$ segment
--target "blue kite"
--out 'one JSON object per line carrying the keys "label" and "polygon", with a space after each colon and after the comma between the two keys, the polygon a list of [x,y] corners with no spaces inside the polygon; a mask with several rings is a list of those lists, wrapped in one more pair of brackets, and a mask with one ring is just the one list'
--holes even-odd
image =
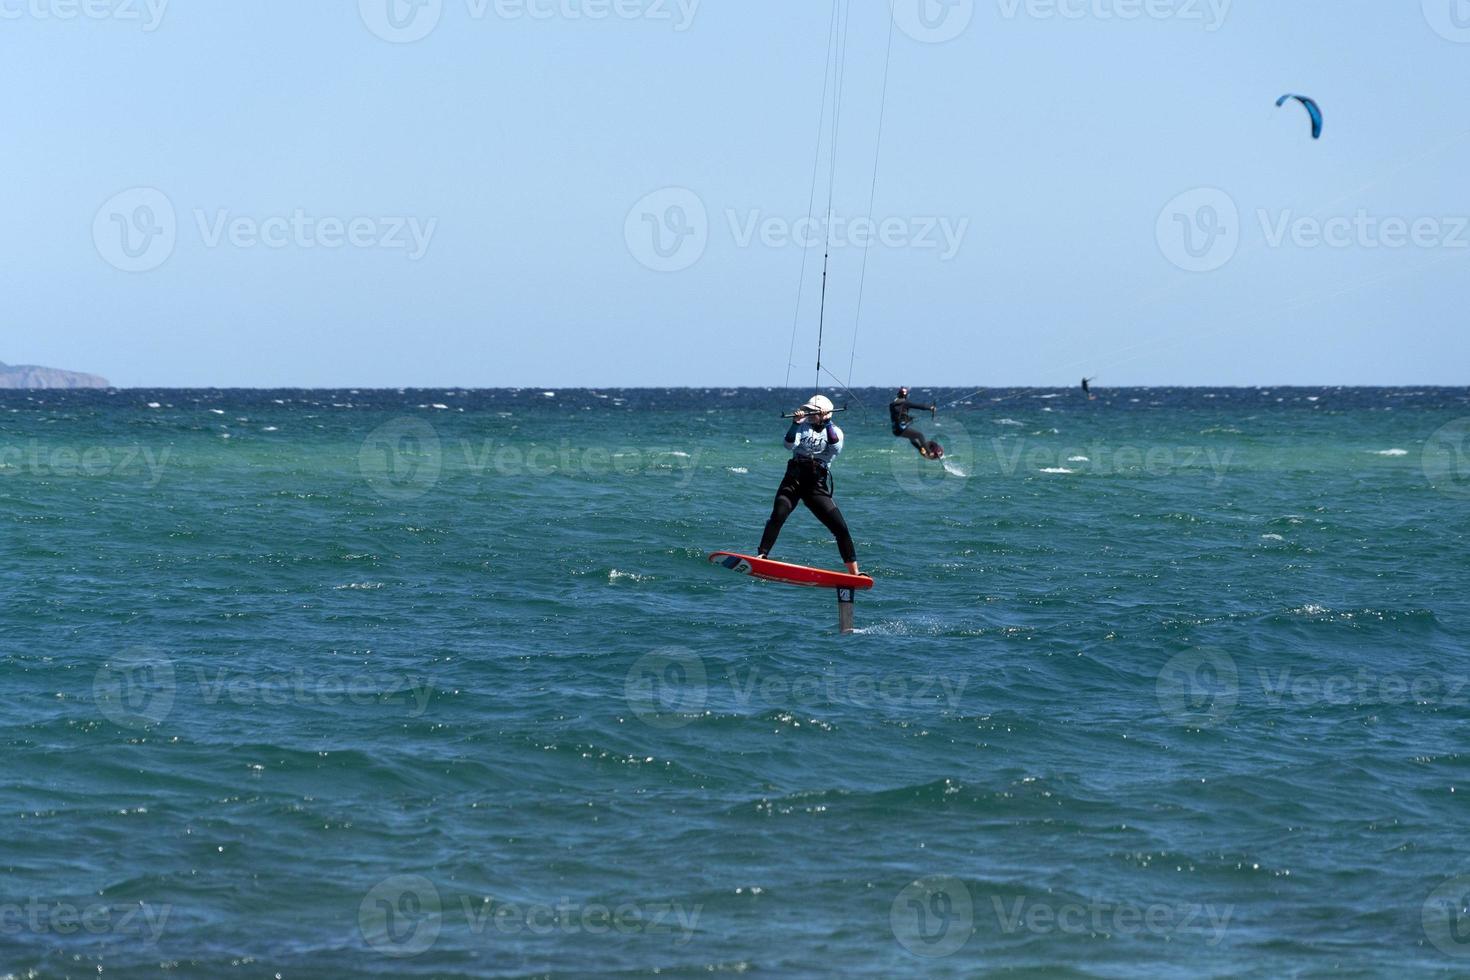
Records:
{"label": "blue kite", "polygon": [[1284,105],[1288,100],[1295,99],[1305,107],[1311,120],[1313,140],[1320,139],[1323,126],[1323,114],[1317,102],[1310,97],[1288,93],[1277,100],[1276,104],[1278,108]]}

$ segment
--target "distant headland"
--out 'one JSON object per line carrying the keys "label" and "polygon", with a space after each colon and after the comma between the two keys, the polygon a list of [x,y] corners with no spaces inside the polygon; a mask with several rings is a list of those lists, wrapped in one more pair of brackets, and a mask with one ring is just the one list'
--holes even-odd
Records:
{"label": "distant headland", "polygon": [[95,375],[32,365],[10,365],[0,362],[0,389],[55,389],[106,388],[111,386],[106,379]]}

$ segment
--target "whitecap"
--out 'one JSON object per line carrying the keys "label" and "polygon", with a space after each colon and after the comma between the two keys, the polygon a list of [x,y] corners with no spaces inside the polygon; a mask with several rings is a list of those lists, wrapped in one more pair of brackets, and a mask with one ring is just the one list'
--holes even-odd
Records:
{"label": "whitecap", "polygon": [[1079,455],[1077,456],[1068,457],[1067,462],[1079,463],[1090,462],[1089,457]]}
{"label": "whitecap", "polygon": [[741,475],[748,474],[749,470],[745,467],[727,467],[727,470],[732,473]]}
{"label": "whitecap", "polygon": [[1392,448],[1384,450],[1378,451],[1374,454],[1389,457],[1399,457],[1408,455],[1408,451],[1400,448]]}
{"label": "whitecap", "polygon": [[1041,468],[1040,472],[1050,474],[1073,474],[1075,471],[1071,469],[1062,467]]}
{"label": "whitecap", "polygon": [[1260,535],[1262,540],[1279,541],[1285,541],[1284,537],[1281,535],[1273,533]]}
{"label": "whitecap", "polygon": [[1002,418],[994,421],[995,424],[1000,425],[1020,426],[1025,424],[1016,420],[1008,418]]}

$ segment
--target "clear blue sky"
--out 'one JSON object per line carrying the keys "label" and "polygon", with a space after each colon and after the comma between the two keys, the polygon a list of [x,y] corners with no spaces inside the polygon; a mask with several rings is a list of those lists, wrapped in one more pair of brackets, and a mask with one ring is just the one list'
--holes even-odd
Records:
{"label": "clear blue sky", "polygon": [[[233,386],[770,385],[784,382],[803,252],[778,234],[807,213],[830,8],[826,0],[429,0],[389,21],[385,0],[211,4],[89,0],[93,16],[68,17],[82,0],[0,0],[3,331],[0,359],[95,371],[122,385]],[[1465,383],[1470,350],[1465,314],[1470,241],[1470,123],[1461,106],[1470,57],[1470,13],[1448,0],[1361,3],[1161,0],[928,0],[928,21],[900,0],[874,213],[898,230],[871,250],[853,384],[1069,384],[1086,372],[1106,384]],[[866,214],[889,14],[886,0],[853,0],[833,207],[846,220]],[[861,250],[849,241],[835,249],[829,286],[827,362],[847,377]],[[793,383],[810,384],[819,249],[810,253]],[[658,257],[645,216],[696,232],[690,255]],[[1302,107],[1273,105],[1285,91],[1314,95],[1327,113],[1324,137],[1313,143]],[[1319,243],[1309,222],[1333,220],[1337,244]]]}

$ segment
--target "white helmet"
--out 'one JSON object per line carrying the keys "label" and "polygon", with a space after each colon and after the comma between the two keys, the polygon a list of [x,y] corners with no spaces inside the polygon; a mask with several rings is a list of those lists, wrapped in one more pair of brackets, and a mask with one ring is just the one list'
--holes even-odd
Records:
{"label": "white helmet", "polygon": [[803,411],[820,414],[829,414],[833,412],[834,408],[833,403],[825,396],[817,394],[811,397],[802,407]]}

